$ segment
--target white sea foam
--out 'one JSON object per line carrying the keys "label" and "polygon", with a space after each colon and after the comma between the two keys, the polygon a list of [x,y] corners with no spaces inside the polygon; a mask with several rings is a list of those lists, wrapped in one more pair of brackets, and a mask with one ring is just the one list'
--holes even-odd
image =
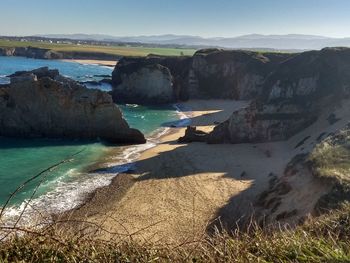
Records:
{"label": "white sea foam", "polygon": [[175,104],[172,106],[174,106],[177,112],[180,117],[180,121],[177,122],[177,127],[185,127],[189,125],[190,125],[191,121],[190,117],[192,116],[190,116],[185,114],[183,110],[182,110],[180,105],[179,104]]}
{"label": "white sea foam", "polygon": [[126,104],[126,106],[136,108],[140,106],[137,104]]}
{"label": "white sea foam", "polygon": [[5,75],[0,75],[0,84],[9,84],[10,82],[10,78]]}
{"label": "white sea foam", "polygon": [[[53,181],[41,185],[41,187],[55,189],[30,201],[26,207],[28,200],[26,200],[19,206],[7,208],[4,215],[3,220],[8,225],[12,225],[21,215],[20,225],[32,225],[39,221],[50,222],[50,215],[70,210],[82,204],[88,194],[101,187],[108,186],[114,177],[123,172],[131,170],[135,168],[135,162],[140,156],[142,152],[155,146],[159,142],[159,138],[168,132],[170,128],[159,128],[148,137],[148,142],[142,145],[128,146],[121,147],[121,153],[110,157],[104,164],[105,168],[96,171],[88,172],[81,172],[75,169],[68,170],[66,174]],[[188,125],[191,120],[183,113],[178,105],[174,105],[181,120],[177,124],[178,128]],[[25,212],[22,216],[22,211],[26,208]]]}

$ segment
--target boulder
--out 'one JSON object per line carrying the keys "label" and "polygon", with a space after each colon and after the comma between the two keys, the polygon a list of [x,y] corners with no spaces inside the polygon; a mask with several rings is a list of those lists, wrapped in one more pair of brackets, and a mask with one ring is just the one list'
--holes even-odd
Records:
{"label": "boulder", "polygon": [[13,84],[25,81],[37,81],[37,76],[32,73],[30,73],[28,74],[16,76],[14,76],[10,78],[10,83]]}
{"label": "boulder", "polygon": [[42,68],[28,72],[18,72],[12,75],[10,85],[0,87],[0,136],[17,137],[23,137],[27,138],[34,137],[63,138],[101,139],[113,143],[145,143],[146,141],[143,135],[140,131],[130,128],[126,121],[124,120],[121,112],[108,93],[95,89],[89,89],[75,81],[64,77],[58,74],[58,71],[53,71],[46,68]]}
{"label": "boulder", "polygon": [[25,77],[29,75],[34,75],[38,78],[48,77],[52,79],[56,78],[59,74],[59,71],[56,69],[51,70],[47,67],[40,67],[42,68],[35,69],[31,71],[18,71],[6,77],[12,78],[11,79],[15,77]]}
{"label": "boulder", "polygon": [[203,131],[197,130],[197,128],[192,126],[188,126],[183,137],[180,137],[178,140],[179,143],[183,143],[200,142],[206,142],[207,140],[208,133],[207,133]]}

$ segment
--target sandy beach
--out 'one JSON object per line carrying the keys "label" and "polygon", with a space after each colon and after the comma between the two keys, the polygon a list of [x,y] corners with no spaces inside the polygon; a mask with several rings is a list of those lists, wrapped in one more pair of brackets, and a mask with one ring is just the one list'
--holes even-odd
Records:
{"label": "sandy beach", "polygon": [[[308,148],[296,149],[295,145],[307,135],[315,141],[324,128],[329,126],[326,122],[326,112],[324,119],[287,141],[255,144],[229,144],[209,145],[202,143],[180,144],[176,140],[185,133],[185,128],[170,128],[170,132],[161,138],[161,142],[155,147],[145,151],[136,162],[137,169],[126,174],[118,175],[111,185],[94,193],[87,203],[73,213],[72,217],[82,217],[91,224],[97,224],[100,230],[93,236],[103,239],[131,238],[144,243],[175,245],[196,240],[206,233],[213,221],[232,226],[240,220],[240,216],[251,213],[258,194],[267,189],[272,175],[282,177],[287,164],[295,155]],[[191,118],[191,124],[202,130],[210,131],[215,123],[225,121],[233,111],[245,106],[246,102],[236,101],[209,100],[211,101],[192,101],[181,103],[182,108],[192,109],[187,113]],[[301,213],[307,213],[312,210],[324,186],[316,183],[312,175],[290,179],[290,184],[297,189],[286,195],[282,205],[275,213],[279,213],[297,206]],[[327,129],[338,129],[343,123],[339,122],[336,126]],[[306,184],[301,189],[300,184]]]}
{"label": "sandy beach", "polygon": [[[174,244],[198,238],[205,233],[208,225],[222,214],[220,210],[231,203],[233,197],[245,199],[245,205],[252,203],[257,191],[261,191],[267,186],[268,176],[271,172],[280,173],[287,159],[282,155],[277,156],[280,160],[279,165],[275,165],[276,159],[269,158],[265,155],[266,145],[259,146],[249,145],[210,145],[202,143],[180,144],[176,140],[185,133],[185,128],[171,128],[170,132],[161,138],[161,142],[155,147],[145,151],[136,163],[137,170],[131,173],[117,176],[116,180],[108,188],[97,192],[87,203],[75,212],[80,216],[86,216],[89,222],[99,223],[105,231],[100,231],[99,236],[104,239],[117,238],[130,236],[146,242]],[[247,102],[237,102],[218,100],[209,101],[192,101],[181,104],[182,108],[192,109],[187,114],[191,115],[191,124],[197,126],[202,130],[210,131],[214,127],[214,123],[225,121],[233,111],[245,106]],[[120,179],[128,181],[127,190],[120,185]],[[118,192],[117,197],[112,197],[114,192]],[[122,188],[123,196],[119,195]],[[252,158],[257,161],[252,164]],[[282,147],[277,143],[276,148]],[[134,178],[133,183],[128,180]],[[242,209],[248,207],[238,207]]]}
{"label": "sandy beach", "polygon": [[96,60],[78,59],[63,59],[63,61],[72,62],[74,62],[82,64],[90,64],[104,66],[111,67],[115,67],[117,61],[103,60]]}

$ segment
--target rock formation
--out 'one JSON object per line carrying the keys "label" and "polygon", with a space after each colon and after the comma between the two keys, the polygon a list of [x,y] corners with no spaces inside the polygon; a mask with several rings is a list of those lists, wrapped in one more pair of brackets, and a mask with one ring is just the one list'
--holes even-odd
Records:
{"label": "rock formation", "polygon": [[145,58],[123,58],[116,66],[112,76],[113,84],[114,88],[113,95],[114,100],[128,103],[149,104],[174,102],[179,100],[196,99],[250,99],[261,93],[264,81],[268,75],[278,67],[280,63],[293,55],[287,54],[266,53],[262,54],[254,52],[212,49],[198,51],[193,57],[163,57],[151,55]]}
{"label": "rock formation", "polygon": [[188,126],[185,132],[185,134],[184,136],[179,138],[178,141],[180,143],[201,142],[206,142],[208,134],[207,133],[203,131],[197,130],[197,128],[192,126]]}
{"label": "rock formation", "polygon": [[190,57],[165,57],[150,55],[146,57],[128,58],[121,59],[116,66],[112,74],[113,94],[113,98],[116,102],[146,104],[161,104],[170,103],[175,101],[188,99],[187,91],[183,88],[187,86],[188,78],[188,70],[191,59]]}
{"label": "rock formation", "polygon": [[120,81],[120,85],[116,86],[113,94],[119,94],[115,96],[115,100],[119,102],[134,103],[138,104],[140,101],[143,104],[147,104],[168,103],[174,101],[174,95],[172,79],[169,69],[159,64],[153,64],[151,65],[146,65],[134,70],[131,74],[126,74],[119,72],[114,75],[114,83],[118,78]]}
{"label": "rock formation", "polygon": [[[340,99],[348,97],[350,93],[350,49],[346,48],[327,48],[320,51],[313,51],[300,54],[286,61],[267,78],[263,86],[263,91],[260,97],[247,108],[234,113],[228,121],[216,127],[211,135],[212,141],[220,142],[226,140],[232,143],[245,142],[255,142],[283,140],[288,138],[314,122],[324,107],[337,103]],[[222,138],[222,129],[226,130],[226,138]]]}
{"label": "rock formation", "polygon": [[100,60],[116,60],[120,59],[120,56],[116,55],[98,52],[92,52],[70,51],[56,51],[49,49],[30,47],[18,47],[0,48],[0,56],[17,56],[30,58],[41,59],[90,59],[95,60],[93,59]]}
{"label": "rock formation", "polygon": [[249,51],[229,50],[222,50],[211,49],[207,50],[199,50],[193,57],[191,67],[189,71],[190,80],[189,90],[190,98],[195,98],[214,99],[212,98],[225,99],[244,100],[253,98],[260,94],[262,86],[266,77],[272,72],[284,61],[293,55],[288,54],[266,53],[263,54]]}
{"label": "rock formation", "polygon": [[[327,48],[320,51],[312,51],[294,55],[282,63],[273,71],[269,74],[261,85],[261,89],[255,89],[257,95],[254,101],[247,107],[236,112],[226,121],[216,126],[212,133],[207,136],[207,143],[235,143],[258,142],[275,141],[287,139],[308,126],[315,121],[324,107],[328,107],[337,104],[341,99],[350,96],[350,49],[346,48]],[[243,94],[251,94],[252,86],[247,84],[246,91],[242,90]],[[249,98],[249,96],[237,96],[240,98]]]}
{"label": "rock formation", "polygon": [[0,136],[17,137],[39,137],[62,138],[78,138],[93,139],[100,138],[109,142],[116,143],[145,143],[145,139],[141,132],[130,128],[127,123],[123,118],[120,110],[113,102],[111,96],[107,93],[96,89],[88,89],[75,81],[61,76],[57,70],[50,70],[46,67],[27,72],[17,72],[11,76],[11,84],[0,86]]}

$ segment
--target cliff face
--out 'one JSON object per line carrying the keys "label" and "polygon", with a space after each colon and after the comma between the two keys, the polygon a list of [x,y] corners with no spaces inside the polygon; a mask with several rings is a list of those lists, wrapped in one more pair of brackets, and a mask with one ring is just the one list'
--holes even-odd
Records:
{"label": "cliff face", "polygon": [[279,66],[280,63],[291,56],[287,54],[275,54],[269,53],[261,54],[254,52],[245,51],[213,50],[200,50],[194,55],[189,73],[190,75],[190,97],[212,99],[212,98],[227,99],[244,100],[253,98],[260,94],[262,86],[266,77]]}
{"label": "cliff face", "polygon": [[339,95],[340,99],[343,95],[348,95],[350,90],[350,48],[326,48],[320,51],[313,51],[301,53],[282,64],[266,81],[264,85],[264,93],[263,100],[270,103],[284,100],[293,103],[306,105],[310,100],[317,100],[330,95],[334,96]]}
{"label": "cliff face", "polygon": [[10,48],[0,48],[0,56],[17,56],[30,58],[41,59],[85,59],[116,60],[120,59],[120,56],[109,54],[97,52],[89,52],[67,51],[54,51],[49,49],[30,47],[12,47]]}
{"label": "cliff face", "polygon": [[[118,85],[114,88],[113,93],[114,100],[118,102],[133,103],[139,103],[141,100],[144,104],[165,103],[170,102],[174,100],[174,95],[172,77],[169,69],[159,64],[141,65],[137,63],[132,63],[124,67],[122,71],[113,72],[113,83],[118,83]],[[114,95],[118,94],[118,96]]]}
{"label": "cliff face", "polygon": [[350,49],[344,48],[330,48],[319,51],[312,51],[303,53],[291,58],[280,65],[264,82],[261,96],[248,107],[238,112],[234,112],[228,121],[217,126],[209,137],[209,142],[229,142],[233,143],[248,142],[259,142],[281,140],[286,139],[298,132],[309,125],[316,120],[322,109],[338,103],[341,99],[349,96],[350,92]]}
{"label": "cliff face", "polygon": [[187,57],[163,57],[151,55],[147,57],[131,58],[124,58],[119,61],[112,74],[113,94],[113,98],[116,102],[146,104],[158,104],[174,102],[175,101],[188,99],[187,85],[188,83],[188,69],[190,66],[191,58]]}
{"label": "cliff face", "polygon": [[[113,98],[117,101],[142,104],[167,103],[180,100],[195,99],[250,99],[262,92],[262,85],[267,75],[277,68],[280,63],[291,56],[287,54],[261,54],[253,52],[243,51],[229,51],[214,49],[200,50],[192,57],[163,57],[151,56],[144,58],[123,58],[116,66],[112,76],[114,88],[113,91]],[[160,93],[162,79],[168,79],[167,83],[163,85],[163,90],[166,95],[153,96],[144,101],[145,94],[151,94]],[[155,80],[155,70],[161,67],[164,69]],[[156,69],[150,72],[149,67]]]}
{"label": "cliff face", "polygon": [[0,136],[17,137],[42,137],[65,138],[82,138],[91,139],[100,138],[113,143],[144,143],[145,139],[141,132],[130,128],[125,120],[123,119],[122,114],[118,107],[114,104],[110,95],[100,90],[88,89],[72,80],[59,75],[58,70],[48,70],[46,67],[29,72],[19,72],[11,76],[11,84],[0,86]]}
{"label": "cliff face", "polygon": [[62,59],[63,55],[57,52],[48,49],[44,49],[31,47],[18,47],[16,48],[0,48],[0,55],[5,56],[18,56],[31,58],[42,59]]}

